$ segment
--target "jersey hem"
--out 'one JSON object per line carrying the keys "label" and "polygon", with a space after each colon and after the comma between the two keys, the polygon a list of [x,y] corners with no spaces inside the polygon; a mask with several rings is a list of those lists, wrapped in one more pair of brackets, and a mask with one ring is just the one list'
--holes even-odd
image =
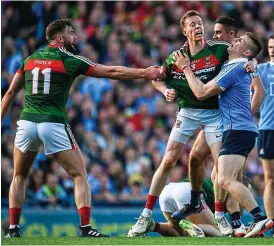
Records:
{"label": "jersey hem", "polygon": [[64,124],[68,123],[65,121],[67,120],[62,117],[55,116],[51,115],[39,114],[24,112],[22,112],[20,116],[20,120],[25,120],[38,123],[47,122],[56,123],[60,123]]}

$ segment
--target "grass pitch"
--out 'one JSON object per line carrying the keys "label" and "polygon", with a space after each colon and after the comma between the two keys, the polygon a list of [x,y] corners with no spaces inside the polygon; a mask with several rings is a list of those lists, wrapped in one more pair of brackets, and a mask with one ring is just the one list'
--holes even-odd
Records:
{"label": "grass pitch", "polygon": [[2,238],[1,241],[2,245],[274,245],[274,238],[253,238],[249,239],[239,238],[187,238],[179,237],[175,238],[161,237],[141,237],[137,238],[117,237],[95,239],[95,238],[64,237],[23,237],[21,238],[12,238],[6,239]]}

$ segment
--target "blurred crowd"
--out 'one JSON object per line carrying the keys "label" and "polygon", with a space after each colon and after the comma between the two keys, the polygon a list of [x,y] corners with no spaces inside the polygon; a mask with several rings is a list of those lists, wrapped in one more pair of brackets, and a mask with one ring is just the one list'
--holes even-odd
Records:
{"label": "blurred crowd", "polygon": [[[159,2],[148,1],[144,2],[135,1],[127,2],[83,2],[53,2],[49,1],[23,2],[3,1],[2,6],[2,14],[1,30],[2,38],[1,61],[1,90],[3,96],[22,61],[38,49],[47,46],[44,31],[47,25],[58,18],[71,18],[78,36],[77,53],[99,63],[110,65],[121,65],[139,68],[162,64],[169,54],[183,45],[186,40],[181,32],[179,22],[183,14],[190,9],[198,10],[202,14],[207,39],[212,39],[214,22],[218,17],[228,15],[236,19],[240,29],[240,34],[246,31],[253,31],[264,44],[264,50],[258,57],[259,62],[268,61],[267,48],[267,37],[274,32],[274,2],[242,2],[179,2],[175,1]],[[129,81],[117,81],[101,78],[78,77],[72,87],[67,105],[68,122],[70,125],[81,150],[85,161],[94,202],[113,204],[144,201],[148,192],[152,176],[159,165],[165,151],[167,141],[174,121],[177,108],[176,103],[167,103],[162,95],[155,90],[150,81],[141,80]],[[52,207],[73,206],[73,182],[59,164],[49,156],[45,156],[41,146],[30,175],[27,192],[27,204],[34,206]],[[13,172],[12,152],[17,123],[24,100],[24,91],[20,91],[2,127],[1,183],[2,201],[8,197],[8,192]],[[248,159],[245,169],[245,174],[253,179],[253,191],[257,196],[261,196],[264,188],[263,171],[255,148]],[[187,176],[188,156],[196,134],[186,146],[184,152],[170,176],[169,181],[178,182]],[[209,157],[205,164],[207,175],[210,176],[213,163]]]}

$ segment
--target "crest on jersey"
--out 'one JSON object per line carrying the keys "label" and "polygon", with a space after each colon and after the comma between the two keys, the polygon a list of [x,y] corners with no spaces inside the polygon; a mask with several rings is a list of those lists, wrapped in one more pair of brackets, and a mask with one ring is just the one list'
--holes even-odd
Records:
{"label": "crest on jersey", "polygon": [[181,121],[178,119],[177,118],[174,125],[176,128],[180,128],[180,126],[182,122],[183,121]]}
{"label": "crest on jersey", "polygon": [[206,65],[210,65],[211,64],[210,57],[206,57],[205,59]]}

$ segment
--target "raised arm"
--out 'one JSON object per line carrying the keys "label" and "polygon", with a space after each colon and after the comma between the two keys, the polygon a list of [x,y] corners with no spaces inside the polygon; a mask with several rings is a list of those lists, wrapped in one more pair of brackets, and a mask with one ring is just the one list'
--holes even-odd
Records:
{"label": "raised arm", "polygon": [[186,54],[183,56],[181,52],[176,52],[174,56],[175,60],[175,65],[181,69],[182,69],[190,87],[194,94],[197,98],[199,100],[203,100],[207,98],[218,94],[222,92],[222,91],[221,87],[217,84],[215,80],[212,80],[206,84],[205,84],[195,76],[190,67],[190,61]]}
{"label": "raised arm", "polygon": [[8,90],[4,96],[1,103],[1,125],[12,104],[15,98],[19,91],[23,88],[24,84],[24,75],[22,74],[16,73],[14,77]]}
{"label": "raised arm", "polygon": [[167,88],[167,87],[164,81],[158,81],[152,80],[152,84],[156,90],[157,90],[163,94],[168,102],[173,102],[175,98],[176,94],[175,90],[173,89],[171,89]]}
{"label": "raised arm", "polygon": [[91,74],[88,74],[89,76],[101,78],[106,77],[104,78],[109,78],[117,80],[121,80],[140,79],[145,79],[152,80],[163,79],[163,75],[160,74],[160,71],[158,66],[152,66],[145,69],[127,68],[129,67],[119,66],[106,66],[101,64],[97,64],[95,68],[93,70]]}
{"label": "raised arm", "polygon": [[260,108],[261,105],[265,95],[265,89],[260,77],[261,76],[257,76],[252,79],[252,82],[251,87],[254,91],[254,93],[252,97],[251,108],[253,116],[254,115],[259,112]]}

